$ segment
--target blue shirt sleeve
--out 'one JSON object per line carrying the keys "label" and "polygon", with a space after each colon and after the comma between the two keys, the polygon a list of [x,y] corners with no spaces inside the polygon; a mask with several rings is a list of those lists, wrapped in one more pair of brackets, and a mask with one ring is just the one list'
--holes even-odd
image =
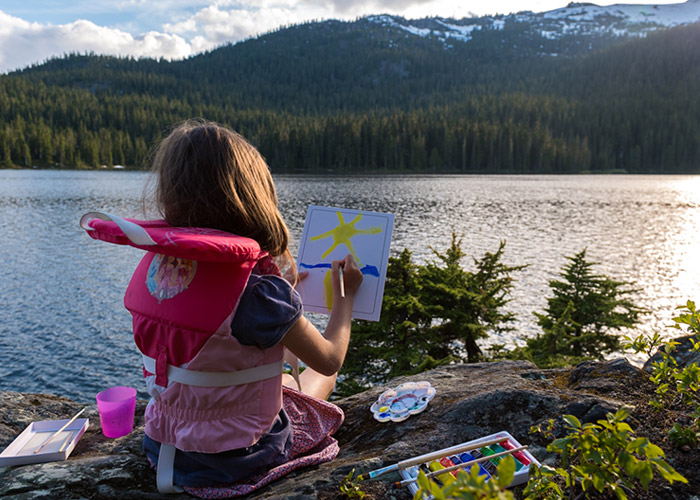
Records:
{"label": "blue shirt sleeve", "polygon": [[288,281],[280,277],[272,275],[251,275],[247,285],[241,297],[238,308],[231,324],[232,335],[243,345],[254,346],[269,348],[277,344],[300,317],[303,312],[301,297]]}

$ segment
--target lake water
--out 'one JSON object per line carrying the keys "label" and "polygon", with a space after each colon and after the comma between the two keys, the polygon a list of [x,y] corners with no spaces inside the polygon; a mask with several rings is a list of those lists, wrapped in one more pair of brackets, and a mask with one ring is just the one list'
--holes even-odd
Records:
{"label": "lake water", "polygon": [[[431,247],[446,250],[453,230],[463,236],[463,248],[469,257],[464,266],[471,268],[471,259],[496,250],[501,239],[506,241],[505,262],[510,265],[530,265],[518,273],[509,309],[517,314],[516,330],[510,336],[490,341],[511,344],[538,332],[532,311],[543,311],[549,291],[548,281],[556,277],[567,256],[586,248],[589,259],[599,263],[594,270],[614,278],[637,283],[636,304],[651,310],[637,330],[672,335],[668,328],[674,307],[690,299],[700,301],[700,176],[276,176],[281,208],[295,239],[300,238],[307,205],[328,205],[394,213],[396,217],[392,247],[394,255],[408,247],[417,262],[431,258]],[[143,252],[91,240],[77,225],[81,214],[96,209],[141,219],[140,197],[147,174],[121,171],[23,171],[0,170],[0,253],[4,265],[0,281],[0,389],[52,393],[87,402],[104,387],[126,384],[142,389],[140,359],[131,337],[130,316],[122,304],[122,297],[132,271]]]}

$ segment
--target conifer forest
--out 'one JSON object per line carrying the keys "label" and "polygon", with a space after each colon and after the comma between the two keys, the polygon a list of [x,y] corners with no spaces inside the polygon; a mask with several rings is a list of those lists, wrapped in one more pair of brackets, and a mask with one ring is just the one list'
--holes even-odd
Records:
{"label": "conifer forest", "polygon": [[579,173],[584,172],[699,173],[700,163],[700,23],[653,33],[644,38],[602,41],[588,51],[559,45],[544,52],[539,41],[510,48],[504,41],[509,32],[485,33],[468,44],[456,44],[448,49],[439,40],[407,38],[400,43],[388,41],[384,33],[362,28],[362,20],[353,23],[327,22],[294,26],[180,61],[122,58],[84,54],[70,54],[0,77],[0,168],[94,168],[117,165],[135,169],[146,168],[149,149],[175,124],[199,116],[230,126],[248,138],[265,156],[273,172],[410,173]]}

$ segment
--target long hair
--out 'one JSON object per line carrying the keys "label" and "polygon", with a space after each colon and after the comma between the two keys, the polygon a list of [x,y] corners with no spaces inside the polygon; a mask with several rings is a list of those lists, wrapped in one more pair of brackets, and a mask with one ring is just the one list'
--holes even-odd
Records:
{"label": "long hair", "polygon": [[156,149],[151,169],[155,176],[154,202],[161,215],[170,225],[184,227],[203,227],[217,229],[254,239],[259,243],[260,247],[274,257],[282,257],[287,265],[293,262],[288,250],[289,231],[278,210],[276,190],[267,164],[258,151],[239,134],[218,124],[205,121],[187,121],[174,128]]}

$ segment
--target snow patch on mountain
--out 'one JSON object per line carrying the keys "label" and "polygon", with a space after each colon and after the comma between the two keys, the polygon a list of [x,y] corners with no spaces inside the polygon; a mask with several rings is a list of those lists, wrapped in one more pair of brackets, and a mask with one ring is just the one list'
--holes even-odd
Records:
{"label": "snow patch on mountain", "polygon": [[600,36],[633,37],[645,36],[648,32],[679,25],[700,22],[700,0],[689,0],[684,3],[660,5],[617,4],[606,6],[600,6],[590,3],[571,3],[567,7],[540,13],[525,11],[514,14],[467,18],[459,20],[440,18],[431,18],[416,20],[407,20],[397,16],[382,15],[367,17],[369,21],[404,31],[412,35],[423,37],[434,37],[446,43],[450,40],[469,42],[473,37],[475,32],[485,30],[503,30],[507,23],[527,24],[529,32],[550,40],[555,40],[569,36]]}
{"label": "snow patch on mountain", "polygon": [[627,24],[655,24],[670,27],[700,20],[700,2],[689,1],[681,4],[651,5],[618,4],[607,6],[599,6],[592,4],[579,4],[573,3],[566,7],[543,13],[542,16],[546,19],[557,19],[576,22],[593,21],[599,21],[608,17],[616,18]]}
{"label": "snow patch on mountain", "polygon": [[445,35],[446,38],[452,38],[464,41],[468,41],[471,40],[473,30],[482,30],[482,26],[477,24],[461,25],[446,22],[445,20],[437,19],[437,22],[446,28]]}

